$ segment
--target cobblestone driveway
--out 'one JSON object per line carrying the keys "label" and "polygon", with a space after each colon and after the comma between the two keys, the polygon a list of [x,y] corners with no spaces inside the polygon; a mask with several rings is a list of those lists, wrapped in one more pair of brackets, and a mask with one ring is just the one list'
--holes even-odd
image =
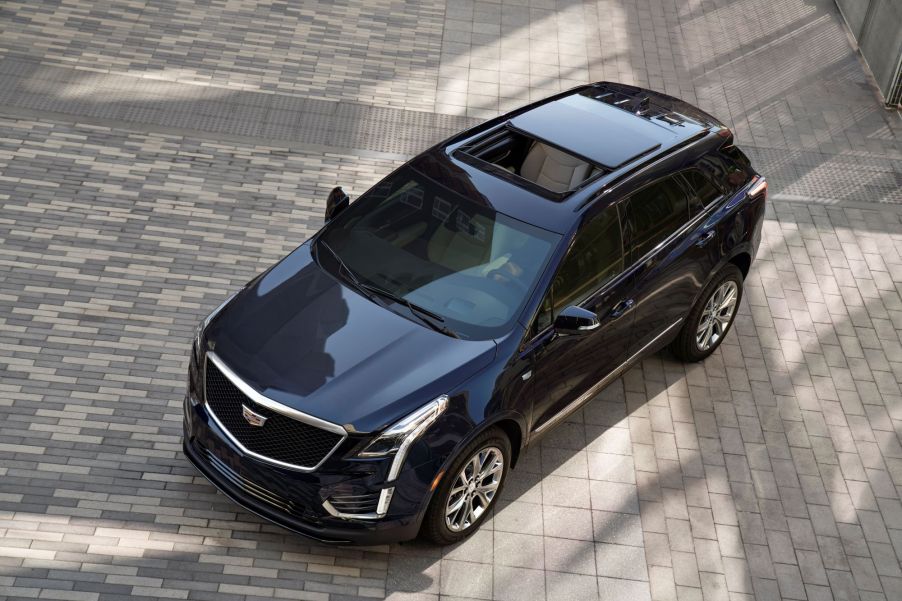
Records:
{"label": "cobblestone driveway", "polygon": [[[572,600],[902,599],[902,149],[899,116],[881,109],[828,0],[435,2],[183,2],[120,0],[94,4],[66,0],[50,3],[4,2],[0,14],[0,598],[86,599],[391,599],[403,601],[461,598]],[[499,111],[583,81],[605,78],[641,83],[680,95],[727,119],[773,186],[762,248],[747,282],[740,317],[721,349],[704,364],[683,366],[662,352],[638,365],[523,458],[490,522],[461,546],[442,549],[418,543],[364,549],[315,547],[238,509],[198,476],[180,454],[180,409],[189,341],[195,322],[227,295],[319,228],[326,192],[338,182],[355,195],[426,144]]]}

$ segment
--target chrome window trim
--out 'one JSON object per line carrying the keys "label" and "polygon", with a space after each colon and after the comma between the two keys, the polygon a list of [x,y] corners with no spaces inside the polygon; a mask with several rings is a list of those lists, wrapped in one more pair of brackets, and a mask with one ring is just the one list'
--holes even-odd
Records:
{"label": "chrome window trim", "polygon": [[[207,413],[229,440],[245,454],[266,463],[294,471],[305,472],[311,472],[317,469],[327,460],[331,457],[347,438],[348,434],[347,430],[341,426],[312,416],[282,404],[262,395],[245,382],[230,369],[214,352],[208,351],[205,355],[205,360],[203,368],[203,386],[204,408]],[[207,400],[206,386],[207,382],[206,361],[211,361],[233,385],[254,402],[271,410],[306,424],[341,435],[341,438],[327,454],[314,466],[302,466],[277,460],[255,452],[244,446],[222,423],[211,408]]]}
{"label": "chrome window trim", "polygon": [[626,360],[589,389],[548,420],[533,430],[532,435],[537,435],[558,423],[573,413],[597,394],[625,371],[648,349],[682,323],[684,318],[680,318],[663,330]]}

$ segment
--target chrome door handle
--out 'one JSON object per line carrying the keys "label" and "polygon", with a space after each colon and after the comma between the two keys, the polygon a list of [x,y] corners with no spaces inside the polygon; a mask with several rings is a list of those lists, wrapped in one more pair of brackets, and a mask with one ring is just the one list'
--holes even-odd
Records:
{"label": "chrome door handle", "polygon": [[635,304],[635,299],[629,299],[627,300],[621,301],[615,305],[612,309],[609,316],[613,319],[619,318],[633,308]]}
{"label": "chrome door handle", "polygon": [[705,246],[714,238],[716,233],[714,229],[710,229],[701,236],[698,239],[695,243],[697,247],[701,248]]}

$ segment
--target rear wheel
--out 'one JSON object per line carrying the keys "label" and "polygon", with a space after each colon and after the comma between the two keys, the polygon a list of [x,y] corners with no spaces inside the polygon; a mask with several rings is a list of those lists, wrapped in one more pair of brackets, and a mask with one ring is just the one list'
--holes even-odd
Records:
{"label": "rear wheel", "polygon": [[469,536],[487,517],[503,487],[510,465],[511,447],[507,436],[498,428],[490,428],[478,436],[459,453],[446,472],[427,509],[421,532],[424,537],[438,544],[451,544]]}
{"label": "rear wheel", "polygon": [[671,351],[679,358],[685,361],[696,362],[704,359],[713,353],[722,342],[733,323],[741,300],[743,279],[742,273],[737,266],[728,263],[707,286],[690,312],[679,335],[671,345]]}

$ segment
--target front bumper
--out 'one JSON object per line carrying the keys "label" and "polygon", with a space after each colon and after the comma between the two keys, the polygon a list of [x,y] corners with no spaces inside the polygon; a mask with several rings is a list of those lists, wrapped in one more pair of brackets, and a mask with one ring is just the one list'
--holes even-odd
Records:
{"label": "front bumper", "polygon": [[201,405],[193,405],[186,397],[183,448],[186,456],[209,481],[234,502],[251,512],[288,530],[324,543],[376,545],[416,538],[429,495],[428,481],[417,475],[418,470],[404,469],[394,483],[395,492],[386,515],[378,520],[346,519],[331,516],[322,503],[332,491],[379,491],[382,487],[375,472],[360,469],[361,465],[337,458],[316,472],[302,473],[282,469],[243,455],[209,418]]}

